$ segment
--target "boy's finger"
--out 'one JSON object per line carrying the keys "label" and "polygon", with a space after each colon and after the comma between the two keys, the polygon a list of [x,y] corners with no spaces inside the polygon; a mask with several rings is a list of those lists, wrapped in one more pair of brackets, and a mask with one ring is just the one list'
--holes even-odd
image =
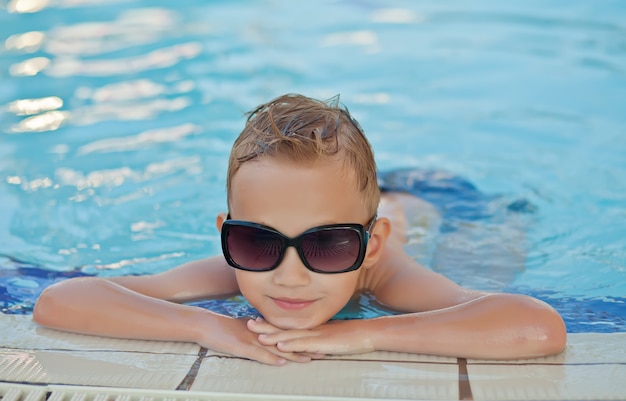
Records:
{"label": "boy's finger", "polygon": [[276,343],[276,347],[281,351],[286,352],[310,352],[315,353],[320,351],[319,349],[311,350],[311,346],[310,342],[305,342],[296,340],[294,341],[284,341]]}
{"label": "boy's finger", "polygon": [[280,350],[273,345],[269,346],[260,345],[253,345],[248,349],[250,355],[242,355],[263,363],[279,366],[283,365],[288,361],[302,363],[310,362],[312,359],[320,359],[318,355],[314,358],[307,353],[301,353],[285,352]]}
{"label": "boy's finger", "polygon": [[251,331],[258,334],[271,334],[276,333],[281,331],[281,330],[270,324],[261,318],[251,319],[247,321],[247,328]]}
{"label": "boy's finger", "polygon": [[289,361],[293,361],[292,353],[286,352],[281,352],[276,349],[272,350],[266,348],[262,346],[251,345],[250,347],[247,347],[247,351],[239,355],[265,364],[276,366],[280,366],[285,365]]}
{"label": "boy's finger", "polygon": [[277,356],[288,361],[301,363],[305,363],[310,362],[313,358],[309,355],[305,353],[301,353],[283,352],[274,347],[272,347],[270,352],[274,353]]}
{"label": "boy's finger", "polygon": [[349,349],[349,345],[339,346],[337,344],[321,341],[315,337],[308,337],[304,338],[299,338],[291,340],[277,342],[275,345],[277,349],[283,352],[298,353],[305,353],[308,355],[316,355],[337,354],[345,353],[345,349]]}
{"label": "boy's finger", "polygon": [[289,330],[285,331],[278,331],[280,332],[265,334],[267,333],[262,333],[258,336],[258,340],[261,344],[268,345],[275,345],[280,342],[284,342],[294,340],[314,337],[318,336],[318,333],[308,330]]}
{"label": "boy's finger", "polygon": [[288,341],[281,341],[276,343],[276,348],[283,352],[300,353],[306,353],[309,355],[315,355],[334,354],[338,355],[343,354],[348,354],[368,352],[373,351],[372,349],[361,348],[357,347],[353,344],[344,341],[340,342],[334,342],[326,341],[319,337],[305,337],[296,339]]}

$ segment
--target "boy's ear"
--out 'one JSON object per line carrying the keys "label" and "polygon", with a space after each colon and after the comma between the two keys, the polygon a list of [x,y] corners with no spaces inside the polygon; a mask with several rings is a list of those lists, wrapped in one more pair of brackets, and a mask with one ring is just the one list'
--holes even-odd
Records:
{"label": "boy's ear", "polygon": [[389,219],[385,217],[379,217],[376,222],[370,233],[370,238],[368,242],[366,256],[362,266],[367,268],[373,265],[381,256],[385,247],[386,242],[391,232],[391,223]]}
{"label": "boy's ear", "polygon": [[227,218],[227,214],[226,212],[222,212],[218,214],[216,218],[216,228],[217,228],[220,233],[221,231],[221,229],[224,222]]}

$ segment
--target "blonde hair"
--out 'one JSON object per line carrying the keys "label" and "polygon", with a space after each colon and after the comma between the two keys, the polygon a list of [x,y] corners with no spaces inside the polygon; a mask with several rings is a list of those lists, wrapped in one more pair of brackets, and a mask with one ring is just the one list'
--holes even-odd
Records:
{"label": "blonde hair", "polygon": [[343,162],[343,167],[350,171],[354,172],[358,189],[363,195],[364,203],[372,216],[377,211],[380,195],[376,174],[376,166],[371,146],[358,123],[349,113],[347,109],[339,104],[339,95],[325,102],[294,94],[286,94],[259,106],[248,113],[246,125],[236,140],[230,154],[227,177],[227,191],[230,200],[232,179],[243,163],[262,157],[284,158],[290,161],[303,164],[311,164],[323,158],[335,158]]}

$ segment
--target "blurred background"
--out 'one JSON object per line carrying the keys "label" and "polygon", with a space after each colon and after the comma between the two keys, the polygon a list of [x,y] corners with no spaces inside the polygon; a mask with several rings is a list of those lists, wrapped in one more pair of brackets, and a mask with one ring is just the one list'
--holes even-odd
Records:
{"label": "blurred background", "polygon": [[416,166],[449,172],[470,180],[482,193],[528,201],[534,212],[485,222],[454,237],[428,231],[421,234],[430,245],[417,258],[431,268],[445,271],[463,285],[532,294],[553,304],[566,317],[569,331],[626,331],[626,3],[615,0],[596,1],[570,0],[509,2],[487,1],[394,1],[360,0],[302,2],[285,1],[0,0],[0,305],[4,313],[29,313],[39,292],[49,283],[79,274],[115,275],[152,273],[220,252],[214,216],[225,209],[226,164],[231,144],[244,125],[244,112],[283,93],[294,92],[325,100],[337,94],[361,124],[374,147],[380,170]]}

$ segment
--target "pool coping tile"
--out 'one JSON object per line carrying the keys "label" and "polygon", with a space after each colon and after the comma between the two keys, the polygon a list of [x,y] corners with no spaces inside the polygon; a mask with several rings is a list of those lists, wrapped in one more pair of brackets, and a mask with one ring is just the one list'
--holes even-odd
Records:
{"label": "pool coping tile", "polygon": [[191,355],[152,353],[141,353],[118,351],[75,351],[0,349],[0,381],[20,383],[61,384],[134,388],[168,389],[175,390],[186,376],[196,357]]}
{"label": "pool coping tile", "polygon": [[274,367],[212,351],[190,343],[114,339],[63,332],[42,327],[33,322],[30,316],[0,314],[0,391],[12,385],[34,383],[44,387],[75,386],[86,389],[95,389],[107,386],[119,392],[128,391],[132,394],[180,390],[176,393],[200,394],[203,400],[217,394],[229,399],[245,399],[251,397],[261,399],[341,399],[348,400],[377,398],[394,399],[553,400],[571,400],[592,399],[607,400],[626,399],[626,333],[597,334],[593,333],[568,334],[567,349],[560,354],[542,358],[503,361],[449,358],[426,355],[383,352],[331,357],[305,364],[290,363],[282,367]]}
{"label": "pool coping tile", "polygon": [[538,358],[499,361],[495,360],[468,359],[468,364],[507,365],[525,365],[530,364],[534,365],[547,364],[594,364],[617,363],[626,363],[626,333],[568,333],[566,349],[561,353],[550,356]]}
{"label": "pool coping tile", "polygon": [[468,376],[474,400],[614,400],[626,400],[626,333],[573,333],[568,335],[566,349],[560,354],[540,358],[504,361],[480,360],[468,359],[467,364]]}
{"label": "pool coping tile", "polygon": [[206,357],[203,361],[190,391],[229,393],[260,394],[272,396],[324,397],[350,399],[354,398],[393,399],[419,399],[438,400],[459,399],[458,370],[456,363],[427,363],[411,361],[365,359],[361,360],[341,358],[318,360],[307,363],[290,363],[281,367],[263,365],[257,362],[235,358],[218,358]]}
{"label": "pool coping tile", "polygon": [[626,399],[626,364],[581,364],[550,365],[546,364],[524,365],[468,365],[468,372],[471,385],[473,400],[499,400],[503,401],[514,400],[621,400]]}
{"label": "pool coping tile", "polygon": [[36,350],[69,350],[83,351],[88,350],[119,351],[192,355],[197,355],[200,349],[198,345],[193,343],[153,341],[109,338],[97,336],[72,333],[48,328],[39,325],[33,321],[31,316],[19,315],[4,315],[0,313],[0,327],[3,327],[4,332],[1,337],[0,348]]}

